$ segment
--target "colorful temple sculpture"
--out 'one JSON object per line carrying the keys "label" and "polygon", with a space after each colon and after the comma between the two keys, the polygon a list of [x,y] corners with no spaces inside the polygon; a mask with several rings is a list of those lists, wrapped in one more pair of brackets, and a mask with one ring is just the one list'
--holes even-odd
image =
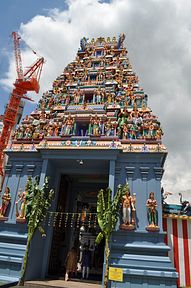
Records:
{"label": "colorful temple sculpture", "polygon": [[[43,139],[51,140],[70,140],[66,143],[62,141],[62,146],[71,142],[71,145],[75,146],[76,137],[82,137],[83,141],[77,143],[82,146],[89,145],[100,145],[95,141],[103,140],[99,143],[105,145],[104,141],[108,139],[116,141],[115,145],[138,140],[142,143],[148,141],[150,143],[160,141],[163,133],[159,121],[147,105],[147,97],[142,88],[139,87],[138,78],[133,71],[129,62],[127,50],[123,46],[123,39],[117,41],[115,38],[109,39],[99,38],[88,43],[85,37],[75,60],[67,66],[61,75],[54,81],[52,89],[44,94],[40,100],[37,108],[30,116],[26,116],[15,133],[14,138],[18,143],[26,143],[32,141],[36,143],[42,142]],[[151,147],[144,149],[152,149],[152,145]]]}
{"label": "colorful temple sculpture", "polygon": [[43,279],[50,275],[63,275],[64,260],[69,250],[74,246],[78,249],[81,258],[84,248],[88,246],[91,253],[91,265],[90,276],[101,276],[104,268],[103,259],[103,247],[95,247],[95,239],[99,230],[96,218],[96,204],[98,191],[109,186],[114,194],[118,185],[128,183],[131,191],[124,197],[118,225],[112,236],[110,243],[110,267],[117,267],[123,274],[123,280],[116,283],[117,279],[110,280],[110,287],[170,287],[176,287],[178,275],[167,253],[171,249],[164,242],[165,234],[162,224],[162,207],[161,182],[167,151],[161,140],[163,133],[159,120],[152,112],[148,105],[148,96],[140,86],[137,76],[133,70],[128,57],[128,52],[124,46],[125,35],[121,34],[118,38],[99,38],[90,40],[83,38],[80,42],[80,48],[74,61],[69,64],[58,78],[53,82],[52,89],[43,94],[35,110],[29,115],[24,118],[14,134],[12,141],[6,152],[9,157],[2,195],[6,187],[10,189],[10,194],[6,209],[1,204],[0,229],[0,273],[4,279],[15,279],[19,278],[27,237],[25,220],[26,186],[28,176],[40,176],[40,183],[43,184],[45,177],[50,176],[50,185],[55,191],[55,198],[47,220],[44,224],[47,234],[46,238],[42,238],[37,234],[33,240],[30,252],[30,264],[27,271],[27,279]]}

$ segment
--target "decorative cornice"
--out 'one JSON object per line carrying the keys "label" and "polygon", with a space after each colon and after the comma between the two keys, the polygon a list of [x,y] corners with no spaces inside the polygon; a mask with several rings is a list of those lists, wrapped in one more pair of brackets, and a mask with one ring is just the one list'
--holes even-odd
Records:
{"label": "decorative cornice", "polygon": [[115,174],[117,175],[121,173],[121,167],[116,167],[115,170]]}
{"label": "decorative cornice", "polygon": [[20,164],[16,164],[15,167],[16,167],[16,171],[19,175],[23,170],[24,165]]}
{"label": "decorative cornice", "polygon": [[6,166],[5,164],[5,172],[6,174],[10,173],[11,169],[12,169],[12,165],[11,164],[7,164]]}
{"label": "decorative cornice", "polygon": [[163,218],[179,219],[186,220],[191,220],[191,216],[184,215],[170,214],[163,214]]}
{"label": "decorative cornice", "polygon": [[36,165],[32,164],[25,165],[27,166],[27,171],[29,175],[32,175],[35,169]]}
{"label": "decorative cornice", "polygon": [[161,167],[154,167],[153,169],[154,171],[156,180],[160,181],[162,178],[164,171],[165,170]]}
{"label": "decorative cornice", "polygon": [[135,167],[127,167],[129,166],[125,167],[126,172],[128,180],[129,179],[133,179],[134,174],[135,170]]}
{"label": "decorative cornice", "polygon": [[150,168],[148,167],[140,167],[140,171],[142,180],[146,181],[148,178],[148,176]]}

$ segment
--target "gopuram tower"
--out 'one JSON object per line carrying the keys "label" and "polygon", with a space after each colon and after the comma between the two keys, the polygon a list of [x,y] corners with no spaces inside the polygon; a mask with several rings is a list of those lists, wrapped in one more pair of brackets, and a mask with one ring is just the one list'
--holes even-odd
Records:
{"label": "gopuram tower", "polygon": [[[52,89],[43,94],[35,110],[29,115],[24,118],[15,133],[11,144],[6,152],[9,157],[2,195],[3,197],[6,186],[10,188],[10,201],[0,217],[0,268],[5,279],[18,279],[25,248],[27,236],[24,211],[17,200],[24,203],[23,194],[28,176],[40,176],[40,185],[44,182],[45,176],[50,176],[50,185],[55,191],[55,198],[51,210],[54,225],[46,225],[47,237],[42,239],[38,234],[34,237],[30,253],[30,266],[27,272],[27,279],[45,278],[59,262],[57,258],[61,254],[58,242],[68,249],[74,244],[73,239],[77,236],[79,225],[71,225],[65,234],[63,229],[67,227],[67,221],[64,217],[72,213],[73,224],[75,215],[79,214],[84,202],[89,206],[89,213],[94,211],[97,193],[100,188],[109,186],[114,194],[119,184],[123,185],[128,182],[131,191],[125,196],[117,230],[113,233],[110,245],[111,254],[110,259],[110,266],[122,269],[123,280],[118,282],[114,279],[110,281],[110,286],[119,288],[126,287],[176,287],[177,274],[171,263],[167,254],[169,247],[164,244],[164,234],[162,224],[162,211],[161,180],[163,173],[163,168],[167,153],[161,139],[163,132],[159,120],[152,112],[148,105],[148,96],[140,86],[138,78],[133,70],[128,57],[128,52],[124,46],[125,35],[121,34],[118,39],[112,38],[82,39],[75,60],[68,65],[60,76],[53,82]],[[86,228],[87,238],[91,231]],[[62,226],[62,235],[58,228]],[[77,218],[78,223],[82,218]],[[55,232],[57,220],[58,226]]]}

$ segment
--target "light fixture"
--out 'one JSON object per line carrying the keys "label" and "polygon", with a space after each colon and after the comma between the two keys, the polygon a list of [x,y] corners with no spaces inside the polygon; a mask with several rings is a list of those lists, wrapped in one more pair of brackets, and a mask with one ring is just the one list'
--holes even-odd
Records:
{"label": "light fixture", "polygon": [[81,165],[85,164],[84,163],[83,160],[77,160],[77,162]]}

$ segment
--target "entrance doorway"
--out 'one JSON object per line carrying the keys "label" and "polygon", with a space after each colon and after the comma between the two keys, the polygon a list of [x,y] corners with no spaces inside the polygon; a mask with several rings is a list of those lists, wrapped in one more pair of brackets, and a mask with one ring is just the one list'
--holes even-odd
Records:
{"label": "entrance doorway", "polygon": [[73,247],[77,248],[78,260],[78,267],[77,274],[72,277],[81,279],[82,275],[82,270],[81,263],[83,254],[85,249],[90,251],[90,263],[89,280],[101,281],[102,277],[102,273],[104,256],[104,241],[97,247],[95,244],[96,237],[99,232],[99,227],[98,227],[96,210],[97,198],[97,194],[100,189],[108,188],[108,175],[81,175],[62,175],[61,178],[59,195],[57,205],[57,209],[55,214],[57,218],[53,219],[53,234],[49,265],[49,275],[61,277],[64,277],[65,273],[65,260],[69,250]]}

